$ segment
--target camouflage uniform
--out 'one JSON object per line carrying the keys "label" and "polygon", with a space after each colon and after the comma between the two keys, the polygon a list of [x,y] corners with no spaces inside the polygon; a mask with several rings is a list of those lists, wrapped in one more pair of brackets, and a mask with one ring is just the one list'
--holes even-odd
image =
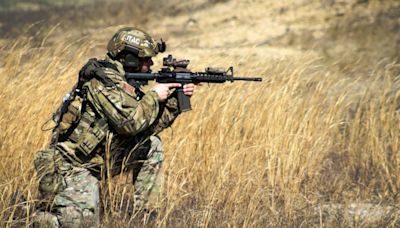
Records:
{"label": "camouflage uniform", "polygon": [[37,213],[35,220],[37,225],[59,227],[98,227],[100,206],[99,197],[99,180],[103,177],[113,176],[126,171],[132,172],[135,191],[135,207],[146,207],[152,203],[147,201],[154,199],[161,185],[162,175],[161,165],[163,160],[163,154],[161,142],[157,134],[163,129],[171,125],[179,113],[176,96],[172,96],[164,103],[159,103],[157,93],[153,91],[144,94],[139,89],[128,84],[124,76],[125,72],[121,63],[106,56],[102,66],[96,68],[97,72],[101,71],[109,83],[104,83],[104,78],[93,77],[84,84],[86,100],[78,97],[71,102],[58,127],[59,138],[55,146],[41,151],[36,155],[35,164],[39,180],[39,189],[43,197],[48,203],[42,211]]}

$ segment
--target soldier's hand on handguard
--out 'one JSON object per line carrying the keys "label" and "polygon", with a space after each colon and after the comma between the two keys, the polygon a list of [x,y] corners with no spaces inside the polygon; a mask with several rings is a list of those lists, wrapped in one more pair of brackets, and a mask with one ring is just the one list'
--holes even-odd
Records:
{"label": "soldier's hand on handguard", "polygon": [[188,96],[191,97],[193,94],[195,89],[195,85],[192,83],[188,84],[185,84],[183,87],[183,93]]}

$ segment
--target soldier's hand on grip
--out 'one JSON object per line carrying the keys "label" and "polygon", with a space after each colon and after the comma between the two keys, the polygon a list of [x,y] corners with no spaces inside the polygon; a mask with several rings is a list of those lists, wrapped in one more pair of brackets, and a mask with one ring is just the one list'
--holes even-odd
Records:
{"label": "soldier's hand on grip", "polygon": [[172,94],[171,89],[176,88],[178,88],[182,86],[180,83],[159,83],[161,84],[156,84],[151,90],[156,92],[158,94],[160,103],[161,102],[163,102]]}

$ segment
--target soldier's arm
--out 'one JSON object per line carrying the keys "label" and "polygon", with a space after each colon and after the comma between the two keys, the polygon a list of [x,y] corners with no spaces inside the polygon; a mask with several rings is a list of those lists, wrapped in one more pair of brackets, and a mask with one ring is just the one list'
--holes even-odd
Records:
{"label": "soldier's arm", "polygon": [[[168,127],[171,126],[180,113],[178,105],[177,93],[175,91],[166,101],[165,103],[160,103],[160,110],[159,117],[150,128],[150,131],[155,132],[159,132]],[[195,89],[195,85],[190,83],[191,84],[185,84],[183,88],[184,94],[190,97],[193,95]]]}
{"label": "soldier's arm", "polygon": [[[170,126],[171,126],[180,113],[181,113],[179,109],[178,104],[177,92],[175,92],[164,101],[166,102],[160,102],[160,110],[159,115],[155,122],[153,124],[149,129],[149,133],[157,133]],[[183,88],[184,94],[190,97],[193,95],[195,85],[190,83],[183,86]]]}
{"label": "soldier's arm", "polygon": [[172,125],[173,123],[180,113],[178,106],[177,98],[173,95],[164,103],[160,103],[160,112],[158,117],[151,127],[150,126],[149,131],[152,133],[156,132],[160,132],[164,129]]}
{"label": "soldier's arm", "polygon": [[138,102],[134,97],[130,96],[118,87],[107,87],[94,78],[89,84],[88,99],[91,100],[96,109],[103,114],[118,133],[128,135],[135,135],[149,128],[156,120],[159,114],[159,98],[156,92],[152,91],[143,96],[143,98]]}

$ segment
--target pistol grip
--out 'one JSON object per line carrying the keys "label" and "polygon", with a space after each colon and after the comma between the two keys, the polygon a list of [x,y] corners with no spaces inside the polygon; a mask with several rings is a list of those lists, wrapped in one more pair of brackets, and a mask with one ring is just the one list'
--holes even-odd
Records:
{"label": "pistol grip", "polygon": [[177,89],[178,99],[178,105],[180,112],[186,112],[192,110],[190,101],[190,97],[189,97],[183,93],[183,88],[179,88]]}

